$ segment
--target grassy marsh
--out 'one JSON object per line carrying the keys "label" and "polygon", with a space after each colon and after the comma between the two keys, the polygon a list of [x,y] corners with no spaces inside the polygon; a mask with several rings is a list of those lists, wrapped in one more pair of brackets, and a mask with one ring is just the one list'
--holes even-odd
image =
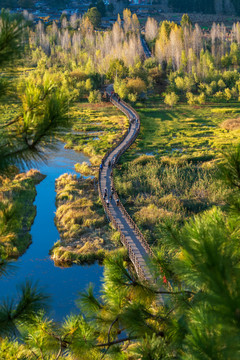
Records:
{"label": "grassy marsh", "polygon": [[[64,174],[56,181],[56,190],[57,194],[56,203],[57,208],[55,221],[60,234],[60,241],[55,244],[51,251],[51,256],[54,260],[56,264],[85,263],[91,263],[97,260],[101,262],[110,253],[120,244],[118,237],[115,231],[108,225],[102,205],[99,199],[96,181],[93,179],[79,179],[75,176]],[[109,103],[94,104],[82,103],[75,103],[71,110],[70,117],[73,124],[71,132],[65,134],[60,140],[66,142],[65,148],[70,148],[88,155],[91,163],[90,167],[87,163],[75,164],[75,170],[86,176],[92,175],[97,176],[97,171],[102,158],[106,152],[113,144],[124,132],[128,125],[128,120],[121,112]]]}
{"label": "grassy marsh", "polygon": [[102,158],[106,152],[123,133],[128,126],[128,120],[121,112],[109,103],[94,104],[84,103],[75,103],[71,110],[70,116],[73,122],[72,131],[64,135],[62,139],[66,143],[65,147],[73,149],[77,151],[82,152],[89,156],[91,164],[97,167],[100,163]]}
{"label": "grassy marsh", "polygon": [[121,159],[120,165],[115,171],[115,178],[116,186],[124,204],[148,240],[152,244],[161,239],[163,226],[170,222],[181,225],[185,219],[190,217],[215,205],[224,206],[228,190],[219,177],[217,166],[222,150],[232,144],[239,142],[240,130],[237,125],[240,112],[240,107],[239,103],[225,104],[210,104],[203,106],[178,105],[175,109],[168,109],[157,96],[142,103],[137,103],[135,107],[141,117],[141,132],[136,142]]}
{"label": "grassy marsh", "polygon": [[130,160],[138,155],[149,153],[170,158],[178,158],[185,159],[189,161],[207,160],[211,157],[217,159],[219,151],[230,144],[238,142],[240,134],[240,128],[230,131],[220,125],[228,119],[235,119],[239,118],[240,112],[240,107],[239,103],[218,104],[209,104],[201,106],[192,106],[184,104],[178,104],[175,108],[171,109],[167,108],[162,102],[160,96],[156,96],[147,100],[143,103],[137,103],[134,108],[139,112],[141,120],[141,131],[134,149],[128,152],[128,159]]}
{"label": "grassy marsh", "polygon": [[96,183],[92,178],[87,179],[79,178],[76,175],[64,174],[56,180],[56,189],[57,195],[56,202],[57,208],[55,221],[59,232],[61,240],[55,244],[51,251],[51,256],[56,264],[69,264],[73,262],[78,263],[91,263],[97,260],[102,261],[110,252],[115,250],[120,243],[119,238],[119,234],[111,228],[106,219],[105,215],[98,193]]}

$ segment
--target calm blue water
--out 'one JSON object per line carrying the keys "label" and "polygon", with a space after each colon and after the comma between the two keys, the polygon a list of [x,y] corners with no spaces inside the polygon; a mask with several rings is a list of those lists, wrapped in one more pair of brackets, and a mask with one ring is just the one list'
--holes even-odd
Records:
{"label": "calm blue water", "polygon": [[73,266],[70,268],[60,268],[54,266],[54,262],[49,259],[49,251],[53,244],[59,239],[59,235],[54,223],[54,214],[56,210],[55,203],[55,179],[64,173],[75,173],[74,168],[74,163],[84,161],[89,162],[87,157],[82,154],[63,148],[64,144],[60,144],[57,150],[49,153],[49,159],[47,164],[40,164],[34,167],[47,176],[37,187],[37,195],[35,201],[37,208],[37,215],[31,230],[32,239],[32,243],[24,255],[15,262],[16,270],[7,278],[3,276],[0,280],[0,298],[5,297],[13,297],[16,293],[16,286],[22,283],[27,279],[38,283],[43,290],[51,295],[51,310],[50,315],[57,321],[61,321],[66,315],[77,311],[75,304],[78,292],[84,290],[90,282],[94,283],[96,293],[98,293],[100,288],[100,281],[104,268],[96,264],[89,266]]}

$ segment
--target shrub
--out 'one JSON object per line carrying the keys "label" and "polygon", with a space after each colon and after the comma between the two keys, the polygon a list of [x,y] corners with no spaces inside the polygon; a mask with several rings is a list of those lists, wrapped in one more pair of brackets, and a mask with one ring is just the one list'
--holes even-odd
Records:
{"label": "shrub", "polygon": [[190,92],[189,91],[186,95],[188,100],[188,104],[192,105],[196,104],[200,104],[201,105],[205,103],[206,97],[204,93],[202,92],[199,96],[195,96]]}
{"label": "shrub", "polygon": [[87,91],[91,91],[93,88],[93,86],[90,78],[89,77],[86,81],[85,86],[85,88]]}
{"label": "shrub", "polygon": [[101,101],[101,94],[99,90],[93,90],[92,92],[91,90],[88,98],[89,103],[100,103]]}
{"label": "shrub", "polygon": [[206,98],[205,94],[203,93],[201,93],[197,98],[198,102],[200,105],[205,104]]}
{"label": "shrub", "polygon": [[230,101],[232,97],[231,90],[228,88],[227,87],[224,91],[224,96],[226,100],[226,101]]}
{"label": "shrub", "polygon": [[222,79],[221,78],[218,82],[218,86],[220,89],[224,89],[226,86],[226,85]]}
{"label": "shrub", "polygon": [[145,91],[146,91],[146,85],[144,81],[138,77],[139,78],[133,79],[129,79],[127,83],[127,88],[129,92],[130,93],[139,94]]}
{"label": "shrub", "polygon": [[224,93],[220,91],[218,91],[214,96],[215,101],[219,102],[217,101],[223,101],[225,97],[224,98]]}
{"label": "shrub", "polygon": [[86,162],[81,163],[83,164],[78,163],[74,166],[76,171],[85,176],[92,175],[92,170],[88,163]]}
{"label": "shrub", "polygon": [[135,103],[137,100],[137,94],[135,93],[132,93],[128,94],[128,97],[129,101]]}
{"label": "shrub", "polygon": [[236,118],[238,119],[229,119],[224,121],[221,125],[221,127],[227,130],[236,130],[240,129],[240,118]]}
{"label": "shrub", "polygon": [[178,95],[176,93],[172,92],[170,93],[165,95],[165,99],[164,100],[165,104],[170,106],[171,107],[172,107],[178,103],[179,99]]}
{"label": "shrub", "polygon": [[112,234],[111,239],[114,243],[118,245],[119,244],[121,244],[121,239],[120,241],[121,237],[121,233],[118,231],[116,231]]}
{"label": "shrub", "polygon": [[129,91],[126,84],[126,80],[122,80],[116,79],[114,82],[114,91],[119,94],[119,95],[122,99],[126,99],[128,96]]}
{"label": "shrub", "polygon": [[71,72],[70,72],[69,76],[71,76],[69,77],[76,81],[86,81],[87,79],[87,74],[77,69]]}
{"label": "shrub", "polygon": [[190,92],[189,91],[186,95],[188,104],[190,105],[194,105],[196,103],[195,98],[195,96]]}
{"label": "shrub", "polygon": [[177,89],[181,91],[184,91],[185,89],[184,79],[181,77],[179,76],[175,78],[175,84]]}

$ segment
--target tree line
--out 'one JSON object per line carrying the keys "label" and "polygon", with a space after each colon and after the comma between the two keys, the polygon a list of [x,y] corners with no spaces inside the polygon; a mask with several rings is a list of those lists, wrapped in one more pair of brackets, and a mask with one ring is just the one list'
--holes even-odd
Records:
{"label": "tree line", "polygon": [[229,101],[239,99],[239,73],[238,71],[240,63],[240,24],[235,22],[230,30],[226,28],[224,24],[213,24],[209,31],[203,30],[196,24],[193,26],[188,15],[184,15],[180,25],[173,22],[163,21],[159,26],[155,19],[149,18],[145,27],[145,36],[157,60],[160,64],[169,81],[169,85],[167,88],[166,103],[171,104],[176,103],[179,99],[186,101],[190,104],[198,103],[203,104],[208,100],[219,102],[220,101]]}

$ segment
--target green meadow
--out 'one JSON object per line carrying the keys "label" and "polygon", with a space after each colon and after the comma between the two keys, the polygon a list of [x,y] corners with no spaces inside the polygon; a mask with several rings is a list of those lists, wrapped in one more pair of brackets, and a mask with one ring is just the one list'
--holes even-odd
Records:
{"label": "green meadow", "polygon": [[117,190],[124,204],[152,246],[162,239],[164,227],[170,223],[180,227],[185,220],[216,205],[224,208],[229,189],[223,184],[219,175],[218,166],[223,150],[239,141],[240,131],[240,123],[239,119],[240,107],[239,103],[198,106],[178,105],[172,109],[167,108],[157,96],[143,103],[137,103],[135,107],[141,117],[141,132],[136,142],[121,159],[119,165],[114,173]]}
{"label": "green meadow", "polygon": [[172,109],[166,107],[161,101],[160,96],[156,96],[147,100],[143,103],[136,103],[134,106],[141,118],[141,131],[136,143],[134,150],[128,152],[129,159],[138,155],[153,153],[155,155],[166,156],[170,158],[180,158],[193,161],[203,160],[208,160],[210,157],[217,158],[220,150],[231,144],[238,142],[240,131],[240,119],[236,125],[236,129],[230,130],[226,122],[240,117],[240,103],[209,104],[200,106],[192,106],[184,104],[179,104]]}

